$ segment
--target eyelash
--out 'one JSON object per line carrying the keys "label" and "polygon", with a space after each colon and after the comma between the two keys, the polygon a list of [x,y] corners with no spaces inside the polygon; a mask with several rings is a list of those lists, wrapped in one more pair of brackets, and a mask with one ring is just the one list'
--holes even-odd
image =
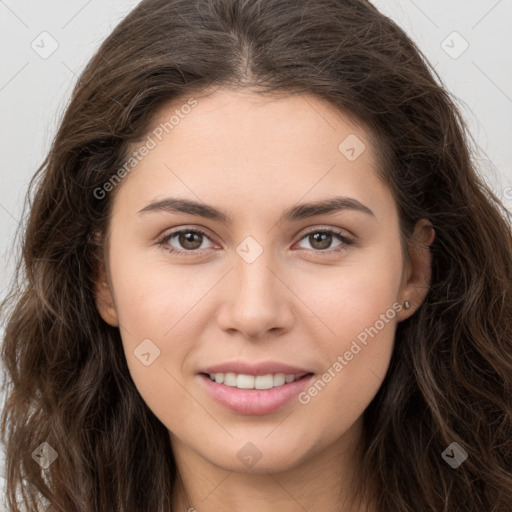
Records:
{"label": "eyelash", "polygon": [[[194,256],[198,254],[199,250],[180,250],[167,245],[170,240],[181,233],[193,233],[202,235],[207,238],[210,239],[209,235],[201,229],[193,228],[195,229],[181,229],[163,235],[157,242],[158,245],[169,252],[175,254],[189,256]],[[315,229],[306,233],[300,238],[299,242],[311,234],[323,233],[332,234],[342,242],[336,249],[318,250],[313,249],[313,251],[321,255],[325,253],[329,255],[347,250],[349,246],[353,245],[354,241],[345,236],[340,232],[330,229]]]}

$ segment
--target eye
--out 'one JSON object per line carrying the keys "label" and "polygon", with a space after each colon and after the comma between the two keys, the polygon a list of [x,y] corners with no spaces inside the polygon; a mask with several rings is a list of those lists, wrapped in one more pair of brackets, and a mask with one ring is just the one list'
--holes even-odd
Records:
{"label": "eye", "polygon": [[[158,244],[171,253],[179,253],[188,256],[192,256],[197,253],[200,249],[204,249],[203,243],[206,239],[210,239],[206,232],[199,229],[192,229],[187,228],[176,230],[166,234],[158,240]],[[301,241],[307,239],[313,251],[317,252],[332,253],[348,250],[346,249],[355,242],[338,231],[326,229],[317,229],[302,236]],[[329,249],[333,241],[339,240],[339,245],[334,246],[334,249]],[[171,243],[176,239],[174,243],[182,247],[177,247]]]}
{"label": "eye", "polygon": [[[301,239],[301,241],[306,239],[314,251],[319,252],[329,252],[327,253],[337,252],[345,250],[355,242],[340,232],[326,229],[317,229],[305,234]],[[332,243],[336,239],[340,242],[334,249],[328,250]]]}
{"label": "eye", "polygon": [[[181,253],[187,255],[193,255],[197,250],[202,248],[203,242],[205,238],[209,239],[208,235],[203,231],[198,229],[180,229],[164,235],[163,237],[158,240],[158,244],[171,253]],[[181,245],[181,248],[177,248],[170,243],[174,238],[177,244]]]}

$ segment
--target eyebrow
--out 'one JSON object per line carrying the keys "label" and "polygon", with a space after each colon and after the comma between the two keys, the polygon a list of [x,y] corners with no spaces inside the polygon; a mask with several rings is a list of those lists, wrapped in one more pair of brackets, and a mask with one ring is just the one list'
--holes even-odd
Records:
{"label": "eyebrow", "polygon": [[[295,221],[319,215],[334,214],[340,211],[349,210],[360,212],[371,216],[376,217],[372,210],[354,198],[346,197],[335,197],[328,199],[309,203],[305,203],[294,206],[284,211],[280,217],[279,222],[288,222]],[[212,206],[186,199],[172,198],[167,198],[156,202],[152,202],[138,212],[139,214],[153,212],[183,213],[198,216],[231,225],[234,221],[232,217],[226,213]]]}

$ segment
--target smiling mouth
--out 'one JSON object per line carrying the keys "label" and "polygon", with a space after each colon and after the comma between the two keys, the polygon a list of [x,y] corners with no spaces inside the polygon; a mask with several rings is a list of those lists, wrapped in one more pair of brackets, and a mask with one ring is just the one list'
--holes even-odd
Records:
{"label": "smiling mouth", "polygon": [[290,374],[278,373],[262,375],[257,376],[248,374],[224,373],[201,373],[212,381],[225,386],[235,388],[247,390],[264,390],[281,387],[299,380],[309,377],[313,373]]}

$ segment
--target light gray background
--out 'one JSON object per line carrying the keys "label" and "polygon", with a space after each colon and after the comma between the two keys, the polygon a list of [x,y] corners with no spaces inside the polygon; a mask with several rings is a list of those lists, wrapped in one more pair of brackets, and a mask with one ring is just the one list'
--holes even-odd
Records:
{"label": "light gray background", "polygon": [[[120,20],[137,4],[139,0],[0,0],[0,111],[1,115],[0,162],[0,298],[4,295],[11,276],[14,259],[13,236],[22,213],[21,209],[28,182],[48,150],[78,74],[103,40]],[[375,5],[399,24],[416,42],[435,67],[449,91],[458,99],[461,110],[478,145],[475,149],[481,172],[505,205],[512,211],[512,6],[512,0],[373,0]],[[49,56],[37,54],[33,47],[41,53],[50,50],[57,43],[57,49]]]}

